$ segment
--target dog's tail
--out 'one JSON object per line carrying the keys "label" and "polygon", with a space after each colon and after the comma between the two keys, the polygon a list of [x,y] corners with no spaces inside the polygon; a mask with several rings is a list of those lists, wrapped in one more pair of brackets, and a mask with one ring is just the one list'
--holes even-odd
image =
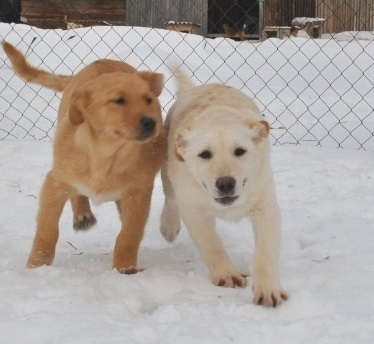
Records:
{"label": "dog's tail", "polygon": [[12,64],[13,68],[18,75],[26,80],[60,92],[64,90],[71,80],[72,80],[73,76],[62,75],[50,73],[33,67],[27,62],[23,54],[12,45],[5,41],[2,44],[5,52]]}
{"label": "dog's tail", "polygon": [[195,86],[194,85],[190,79],[184,71],[180,68],[174,70],[174,74],[178,80],[178,87],[177,94],[177,98],[179,98],[179,96],[184,94],[187,91],[193,88]]}

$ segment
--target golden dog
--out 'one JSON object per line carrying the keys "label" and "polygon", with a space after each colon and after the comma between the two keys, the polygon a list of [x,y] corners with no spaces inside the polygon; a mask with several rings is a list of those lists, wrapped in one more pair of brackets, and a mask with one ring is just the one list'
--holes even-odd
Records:
{"label": "golden dog", "polygon": [[163,129],[160,105],[158,99],[163,87],[163,75],[150,72],[138,72],[131,66],[123,62],[110,60],[101,60],[94,62],[75,75],[71,76],[52,74],[30,66],[21,52],[5,41],[3,47],[18,75],[27,80],[58,91],[64,91],[60,104],[54,146],[53,167],[46,177],[41,193],[36,235],[27,265],[31,268],[53,263],[59,232],[58,224],[65,202],[70,199],[73,211],[75,229],[87,229],[97,222],[91,210],[88,198],[98,203],[115,200],[122,220],[122,227],[115,244],[113,259],[113,265],[119,272],[129,274],[138,272],[137,261],[138,251],[148,216],[155,175],[159,170],[166,155],[166,137]]}

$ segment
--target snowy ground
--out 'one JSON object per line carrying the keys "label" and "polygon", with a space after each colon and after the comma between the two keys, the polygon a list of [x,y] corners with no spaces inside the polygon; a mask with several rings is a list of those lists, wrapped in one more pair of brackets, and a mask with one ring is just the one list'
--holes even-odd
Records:
{"label": "snowy ground", "polygon": [[[163,198],[160,179],[156,180],[151,213],[139,256],[139,264],[146,269],[143,273],[125,277],[110,269],[114,242],[120,226],[115,206],[109,203],[94,208],[99,224],[87,233],[75,233],[72,227],[72,213],[67,205],[61,220],[61,232],[54,266],[28,270],[25,265],[34,234],[40,186],[51,164],[51,142],[8,139],[0,142],[0,344],[163,343],[208,343],[350,344],[355,343],[372,344],[374,336],[374,230],[374,177],[373,138],[361,127],[356,132],[358,139],[365,142],[367,151],[357,151],[357,141],[351,137],[344,142],[347,149],[330,149],[334,141],[321,140],[324,147],[286,145],[289,138],[280,128],[271,132],[284,146],[273,146],[273,165],[283,217],[282,259],[281,264],[283,286],[290,294],[290,300],[275,310],[252,305],[251,277],[247,289],[228,289],[212,286],[208,272],[185,228],[172,246],[163,240],[158,230]],[[201,83],[212,79],[212,70],[223,81],[250,92],[255,91],[262,104],[270,104],[265,112],[268,118],[275,112],[282,117],[279,126],[286,125],[299,139],[311,122],[314,137],[322,137],[327,134],[312,122],[314,117],[325,118],[325,125],[336,129],[336,136],[346,133],[338,123],[355,128],[357,118],[348,116],[339,100],[344,94],[343,103],[356,104],[365,126],[370,129],[374,122],[372,114],[373,95],[369,85],[374,78],[370,66],[371,43],[290,40],[285,42],[270,40],[257,48],[216,40],[208,44],[198,36],[191,36],[185,41],[174,35],[156,39],[154,32],[139,29],[129,33],[131,49],[125,48],[111,36],[106,42],[111,42],[117,54],[127,54],[134,64],[142,64],[132,51],[149,56],[152,46],[163,59],[179,60],[169,51],[190,53],[185,63]],[[21,42],[20,48],[25,52],[35,33],[41,38],[30,56],[33,63],[68,73],[66,65],[61,63],[60,57],[74,69],[81,67],[81,61],[71,51],[85,57],[85,63],[112,52],[102,41],[99,50],[95,33],[107,38],[108,28],[78,31],[82,39],[79,44],[64,40],[72,34],[66,31],[29,30],[26,25],[13,28],[0,23],[0,36],[14,43]],[[24,85],[2,61],[4,54],[0,51],[0,83],[0,89],[1,133],[13,124],[6,119],[11,117],[27,127],[26,115],[37,117],[41,108],[46,118],[53,118],[59,100],[55,93]],[[250,273],[253,250],[253,240],[250,225],[244,221],[237,223],[218,222],[218,230],[233,261],[243,272]],[[247,85],[240,80],[240,75],[247,75],[256,65],[262,77],[267,77],[268,92],[261,92],[261,81]],[[319,95],[312,73],[317,67],[335,82]],[[283,78],[276,77],[273,70],[261,64],[265,58],[283,66],[283,57],[288,51],[292,62],[277,70]],[[350,92],[344,80],[353,77],[358,68],[368,70],[363,81],[358,80],[354,93]],[[244,72],[230,76],[230,66],[240,63],[246,53],[253,57],[244,67]],[[172,79],[167,81],[168,89],[162,95],[161,100],[166,109],[169,105],[174,92]],[[306,116],[307,120],[292,125],[294,119],[285,109],[286,105]],[[149,68],[166,70],[153,54],[144,64]],[[311,84],[292,101],[292,90],[304,90],[303,77],[310,77]],[[351,62],[363,51],[365,56],[359,66],[349,67],[344,56]],[[324,63],[334,58],[346,75]],[[306,51],[317,59],[311,64],[302,57]],[[292,60],[291,52],[296,46],[301,56]],[[42,118],[38,125],[42,130],[51,123]],[[16,128],[13,137],[24,137],[23,129]],[[140,31],[145,36],[143,44],[135,43]],[[209,67],[199,67],[202,58],[210,61]],[[45,49],[56,41],[54,55]],[[38,129],[31,129],[31,136],[43,136]],[[321,116],[326,103],[330,106],[327,115]],[[281,88],[285,79],[291,86]],[[269,102],[276,93],[278,102]],[[366,97],[361,101],[360,90]],[[37,58],[44,55],[44,63]]]}
{"label": "snowy ground", "polygon": [[[374,230],[374,162],[372,153],[291,146],[273,147],[273,164],[283,216],[282,260],[281,265],[283,285],[290,293],[290,299],[277,309],[267,309],[252,304],[251,278],[246,289],[228,289],[212,286],[207,271],[185,228],[172,246],[162,239],[158,229],[163,199],[160,179],[157,178],[152,205],[152,211],[139,255],[140,264],[146,271],[128,277],[111,270],[112,249],[120,226],[114,204],[106,204],[93,209],[98,217],[98,226],[86,233],[75,233],[72,227],[72,215],[68,205],[63,215],[56,259],[53,266],[27,270],[25,265],[33,238],[40,185],[51,163],[51,144],[45,141],[0,141],[0,343],[24,344],[65,343],[270,343],[348,343],[373,343],[374,333]],[[218,229],[235,264],[244,272],[249,272],[253,250],[252,234],[248,223],[244,221],[238,224],[219,222]]]}

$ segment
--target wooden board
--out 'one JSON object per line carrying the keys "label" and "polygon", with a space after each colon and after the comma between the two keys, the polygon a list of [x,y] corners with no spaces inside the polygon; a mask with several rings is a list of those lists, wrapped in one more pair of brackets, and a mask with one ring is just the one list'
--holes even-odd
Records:
{"label": "wooden board", "polygon": [[66,25],[64,21],[65,14],[70,22],[82,23],[85,26],[100,25],[100,22],[105,21],[113,25],[125,25],[125,1],[121,0],[104,1],[92,0],[77,0],[73,1],[51,0],[22,0],[22,16],[26,18],[29,24],[42,28],[49,28],[53,29],[58,28],[66,29]]}

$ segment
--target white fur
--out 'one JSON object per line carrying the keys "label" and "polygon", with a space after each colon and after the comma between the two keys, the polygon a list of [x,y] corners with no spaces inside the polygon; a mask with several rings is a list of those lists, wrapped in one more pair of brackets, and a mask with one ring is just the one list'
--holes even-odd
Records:
{"label": "white fur", "polygon": [[83,195],[91,199],[95,205],[99,205],[105,202],[113,201],[117,201],[120,200],[123,190],[119,190],[111,192],[103,192],[97,193],[92,190],[91,190],[82,183],[77,182],[72,185],[78,193],[78,194]]}
{"label": "white fur", "polygon": [[[168,241],[173,241],[180,230],[180,219],[184,222],[210,270],[212,280],[214,284],[229,287],[246,286],[246,278],[235,269],[230,260],[221,240],[215,231],[215,218],[235,221],[247,216],[252,222],[255,241],[255,250],[253,266],[253,278],[254,302],[268,306],[278,306],[287,295],[280,287],[278,272],[281,221],[270,162],[270,143],[268,137],[268,126],[254,102],[241,92],[230,87],[217,84],[211,84],[194,87],[183,73],[178,71],[177,75],[180,82],[177,100],[168,113],[166,124],[168,131],[168,158],[162,170],[162,177],[165,196],[165,202],[161,219],[161,232]],[[217,181],[223,178],[234,179],[236,183],[230,194],[232,204],[222,204],[216,200],[223,196],[217,188]],[[204,159],[198,155],[205,151],[209,151],[213,157]],[[234,154],[240,148],[246,152],[239,156]]]}

